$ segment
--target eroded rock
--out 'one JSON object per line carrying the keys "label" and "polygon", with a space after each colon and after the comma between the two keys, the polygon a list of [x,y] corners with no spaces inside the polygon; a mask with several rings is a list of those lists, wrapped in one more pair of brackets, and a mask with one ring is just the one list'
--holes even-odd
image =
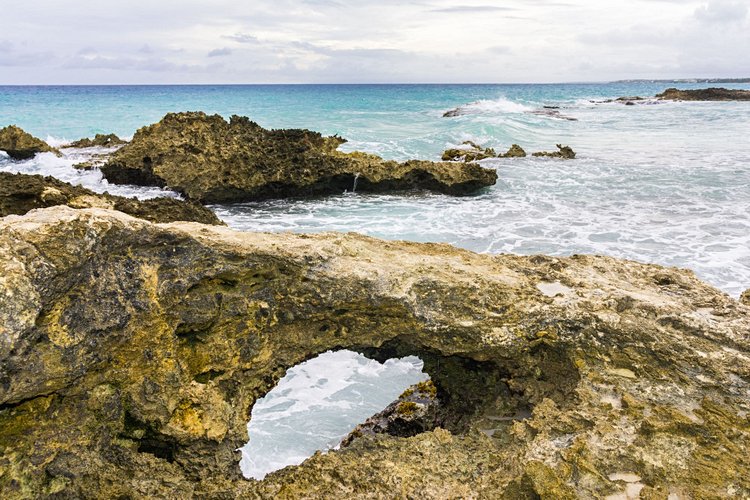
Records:
{"label": "eroded rock", "polygon": [[513,144],[506,153],[499,156],[505,158],[520,158],[528,156],[525,151],[522,147],[517,144]]}
{"label": "eroded rock", "polygon": [[[3,497],[148,497],[273,498],[407,495],[412,497],[595,498],[624,492],[629,484],[641,485],[641,494],[701,498],[750,495],[750,452],[750,308],[696,279],[691,272],[598,256],[564,258],[479,255],[444,245],[382,241],[354,234],[258,234],[190,223],[156,225],[104,209],[75,210],[61,206],[0,219],[0,491]],[[288,368],[332,348],[353,348],[377,359],[411,354],[420,356],[438,392],[441,426],[406,438],[383,434],[363,435],[339,452],[317,454],[302,464],[270,474],[261,482],[240,478],[237,449],[247,440],[246,425],[254,402],[273,388]],[[542,283],[559,284],[554,294],[543,292]]]}
{"label": "eroded rock", "polygon": [[682,90],[675,88],[669,88],[654,97],[664,100],[697,101],[750,101],[750,90],[732,89],[721,88],[711,87],[713,88],[686,90]]}
{"label": "eroded rock", "polygon": [[746,305],[750,306],[750,289],[748,289],[741,294],[740,301],[741,302]]}
{"label": "eroded rock", "polygon": [[467,163],[474,162],[489,158],[492,158],[496,156],[495,150],[491,148],[484,148],[472,141],[464,141],[461,147],[445,150],[442,155],[442,161],[462,161]]}
{"label": "eroded rock", "polygon": [[565,159],[575,159],[576,153],[568,146],[562,146],[561,144],[557,144],[558,151],[552,152],[536,152],[532,153],[532,156],[537,157],[547,157]]}
{"label": "eroded rock", "polygon": [[59,150],[50,146],[45,142],[29,134],[19,127],[14,125],[10,125],[0,129],[0,150],[6,152],[11,158],[19,160],[29,159],[42,152],[51,152],[61,157]]}
{"label": "eroded rock", "polygon": [[438,163],[415,160],[399,163],[364,153],[344,153],[336,150],[345,140],[337,136],[327,137],[308,130],[267,130],[245,117],[233,116],[228,122],[218,115],[209,116],[201,112],[167,114],[159,123],[138,129],[132,141],[113,154],[101,169],[109,182],[146,185],[167,186],[194,200],[204,202],[227,202],[298,196],[337,194],[355,188],[359,192],[380,192],[413,189],[426,189],[454,195],[467,194],[496,183],[497,173],[474,164]]}
{"label": "eroded rock", "polygon": [[63,147],[72,148],[108,147],[109,148],[119,146],[126,144],[128,142],[113,134],[96,134],[94,138],[83,138],[68,144]]}
{"label": "eroded rock", "polygon": [[39,175],[15,174],[0,171],[0,218],[11,214],[22,215],[31,210],[59,205],[65,205],[75,208],[107,208],[117,210],[139,218],[155,222],[193,221],[208,224],[223,224],[211,210],[201,205],[167,197],[146,200],[96,193],[80,186],[75,186],[51,177],[46,177]]}

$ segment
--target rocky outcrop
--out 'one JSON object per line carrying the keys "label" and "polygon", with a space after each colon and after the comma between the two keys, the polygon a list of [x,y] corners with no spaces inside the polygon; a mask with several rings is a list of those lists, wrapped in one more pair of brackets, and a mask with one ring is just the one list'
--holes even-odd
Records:
{"label": "rocky outcrop", "polygon": [[[154,498],[293,498],[388,497],[589,498],[617,495],[694,498],[745,497],[750,493],[750,307],[697,280],[691,272],[597,256],[563,258],[478,255],[444,245],[381,241],[353,234],[254,234],[192,223],[156,225],[108,210],[55,207],[0,219],[0,492],[4,498]],[[440,427],[405,438],[384,434],[362,435],[341,451],[317,454],[300,465],[269,474],[262,482],[241,479],[236,450],[247,440],[246,425],[254,402],[272,388],[289,367],[329,349],[353,348],[379,360],[408,353],[421,356],[445,412]]]}
{"label": "rocky outcrop", "polygon": [[532,153],[532,156],[537,157],[547,157],[563,159],[575,159],[576,153],[568,146],[562,146],[561,144],[557,144],[558,151],[552,152],[536,152]]}
{"label": "rocky outcrop", "polygon": [[750,306],[750,289],[748,289],[741,294],[740,301],[741,302],[746,305]]}
{"label": "rocky outcrop", "polygon": [[483,148],[472,141],[464,141],[461,147],[445,150],[442,155],[442,161],[461,161],[469,163],[495,157],[496,153],[494,149],[490,148]]}
{"label": "rocky outcrop", "polygon": [[437,163],[425,161],[410,161],[399,163],[363,153],[344,153],[336,150],[345,140],[337,136],[327,137],[308,130],[267,130],[244,117],[233,116],[228,122],[218,115],[208,116],[202,112],[168,114],[159,123],[139,129],[132,141],[113,154],[101,169],[109,182],[146,185],[167,186],[194,200],[202,202],[231,202],[283,197],[337,194],[355,189],[361,192],[380,192],[413,189],[426,189],[454,195],[467,194],[496,183],[497,173],[474,164]]}
{"label": "rocky outcrop", "polygon": [[713,88],[686,90],[682,90],[675,88],[669,88],[654,97],[663,100],[696,101],[750,101],[750,90],[731,89],[711,87]]}
{"label": "rocky outcrop", "polygon": [[56,149],[50,146],[45,142],[29,134],[20,128],[14,125],[10,125],[0,129],[0,151],[4,151],[12,158],[18,160],[30,159],[40,152],[52,152],[59,156],[62,154]]}
{"label": "rocky outcrop", "polygon": [[167,197],[146,200],[96,193],[80,186],[74,186],[54,178],[37,175],[15,174],[0,171],[0,218],[11,214],[22,215],[31,210],[59,205],[65,205],[75,208],[89,208],[93,207],[115,209],[133,216],[154,222],[192,221],[207,224],[223,224],[211,210],[201,205]]}
{"label": "rocky outcrop", "polygon": [[499,156],[505,158],[522,158],[527,156],[526,152],[522,147],[517,144],[513,144],[506,153]]}
{"label": "rocky outcrop", "polygon": [[110,148],[123,145],[128,142],[120,138],[114,134],[96,134],[94,138],[83,138],[68,144],[63,147],[70,148],[79,148],[102,147]]}

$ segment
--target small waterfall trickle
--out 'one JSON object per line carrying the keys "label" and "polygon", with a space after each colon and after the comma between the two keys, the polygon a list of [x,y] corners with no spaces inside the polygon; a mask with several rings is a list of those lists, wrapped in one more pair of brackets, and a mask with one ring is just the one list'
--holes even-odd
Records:
{"label": "small waterfall trickle", "polygon": [[357,174],[356,172],[353,181],[352,193],[355,193],[358,181],[358,179],[360,175],[359,171]]}

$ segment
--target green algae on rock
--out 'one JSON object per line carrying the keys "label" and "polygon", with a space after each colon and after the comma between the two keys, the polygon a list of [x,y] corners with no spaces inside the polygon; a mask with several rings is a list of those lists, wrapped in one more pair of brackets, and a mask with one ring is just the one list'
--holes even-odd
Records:
{"label": "green algae on rock", "polygon": [[79,148],[102,147],[111,147],[120,146],[125,144],[128,142],[115,135],[117,134],[96,134],[94,138],[83,138],[65,145],[64,148]]}
{"label": "green algae on rock", "polygon": [[0,171],[0,218],[11,214],[22,215],[31,210],[59,205],[65,205],[75,208],[107,208],[117,210],[133,216],[154,222],[192,221],[207,224],[223,224],[211,210],[201,205],[173,198],[166,197],[143,200],[111,195],[107,193],[99,194],[80,186],[75,186],[52,177],[44,177],[40,175],[14,174]]}
{"label": "green algae on rock", "polygon": [[29,134],[19,127],[14,125],[10,125],[0,129],[0,151],[4,151],[12,158],[18,160],[23,160],[33,158],[37,153],[46,152],[51,152],[61,157],[59,150],[50,146],[45,142]]}
{"label": "green algae on rock", "polygon": [[209,116],[201,112],[169,113],[158,123],[138,129],[132,141],[113,154],[101,169],[109,182],[144,185],[167,186],[191,199],[205,203],[216,203],[299,196],[339,194],[345,191],[382,192],[412,189],[424,189],[455,195],[468,194],[496,183],[496,171],[472,164],[439,163],[415,160],[399,163],[361,152],[343,153],[336,149],[346,141],[338,136],[326,137],[308,130],[268,130],[244,117],[232,116],[228,123],[219,115]]}
{"label": "green algae on rock", "polygon": [[[153,224],[109,210],[58,206],[0,219],[0,492],[4,498],[72,497],[79,498],[299,498],[374,497],[599,498],[637,489],[648,498],[705,498],[750,496],[750,307],[699,281],[691,272],[598,256],[549,257],[476,254],[445,245],[382,241],[354,234],[257,234],[192,223]],[[247,440],[246,425],[254,402],[274,387],[287,369],[326,350],[353,348],[377,359],[410,353],[421,357],[442,405],[441,426],[406,438],[386,434],[362,435],[341,451],[316,454],[302,464],[269,474],[262,482],[242,479],[236,450]]]}

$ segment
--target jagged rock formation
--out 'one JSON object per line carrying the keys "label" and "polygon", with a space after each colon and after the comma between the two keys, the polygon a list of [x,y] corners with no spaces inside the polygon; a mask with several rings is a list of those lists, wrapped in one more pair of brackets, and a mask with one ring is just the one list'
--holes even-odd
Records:
{"label": "jagged rock formation", "polygon": [[552,152],[536,152],[532,153],[532,156],[537,157],[547,157],[565,159],[575,159],[576,153],[568,146],[562,146],[561,144],[557,144],[558,151]]}
{"label": "jagged rock formation", "polygon": [[167,186],[194,200],[207,203],[241,201],[280,197],[337,194],[355,189],[364,192],[379,192],[412,189],[426,189],[456,195],[467,194],[495,183],[497,178],[496,171],[473,164],[438,163],[414,160],[401,163],[385,161],[374,155],[356,152],[347,154],[336,150],[345,140],[337,136],[327,137],[308,130],[267,130],[245,117],[232,116],[229,122],[217,115],[209,116],[201,112],[167,114],[159,123],[138,129],[132,141],[113,154],[101,169],[109,182],[146,185]]}
{"label": "jagged rock formation", "polygon": [[5,151],[11,158],[19,160],[29,159],[41,152],[52,152],[59,156],[62,154],[58,150],[50,146],[45,142],[29,134],[20,128],[14,125],[10,125],[0,129],[0,151]]}
{"label": "jagged rock formation", "polygon": [[464,141],[461,148],[453,148],[444,151],[441,159],[444,161],[462,161],[468,163],[495,157],[496,153],[494,149],[490,148],[483,148],[474,142],[472,141]]}
{"label": "jagged rock formation", "polygon": [[94,138],[83,138],[68,144],[63,147],[70,148],[78,148],[101,147],[117,147],[128,143],[114,134],[96,134]]}
{"label": "jagged rock formation", "polygon": [[[635,491],[648,498],[705,498],[750,496],[750,307],[697,280],[691,272],[596,256],[562,258],[479,255],[444,245],[381,241],[353,234],[254,234],[192,223],[156,225],[109,210],[56,207],[0,219],[0,492],[4,498],[87,498],[198,497],[219,498],[378,497],[595,498]],[[289,367],[331,348],[353,348],[379,359],[408,353],[422,356],[444,409],[441,427],[406,438],[380,434],[358,438],[342,451],[322,454],[254,482],[241,479],[235,450],[247,440],[246,425],[254,401],[268,392]]]}
{"label": "jagged rock formation", "polygon": [[750,289],[748,289],[741,294],[740,301],[744,304],[750,306]]}
{"label": "jagged rock formation", "polygon": [[664,100],[697,101],[750,101],[750,90],[729,89],[712,87],[712,88],[688,90],[682,90],[675,88],[669,88],[654,97]]}
{"label": "jagged rock formation", "polygon": [[506,153],[499,157],[506,158],[520,158],[528,156],[525,151],[522,147],[517,144],[513,144]]}
{"label": "jagged rock formation", "polygon": [[31,210],[59,205],[65,205],[75,208],[89,208],[93,207],[115,209],[133,216],[154,222],[192,221],[207,224],[223,224],[211,210],[201,205],[167,197],[146,200],[96,193],[80,186],[75,186],[52,177],[37,175],[15,174],[0,171],[0,217],[13,214],[22,215]]}

